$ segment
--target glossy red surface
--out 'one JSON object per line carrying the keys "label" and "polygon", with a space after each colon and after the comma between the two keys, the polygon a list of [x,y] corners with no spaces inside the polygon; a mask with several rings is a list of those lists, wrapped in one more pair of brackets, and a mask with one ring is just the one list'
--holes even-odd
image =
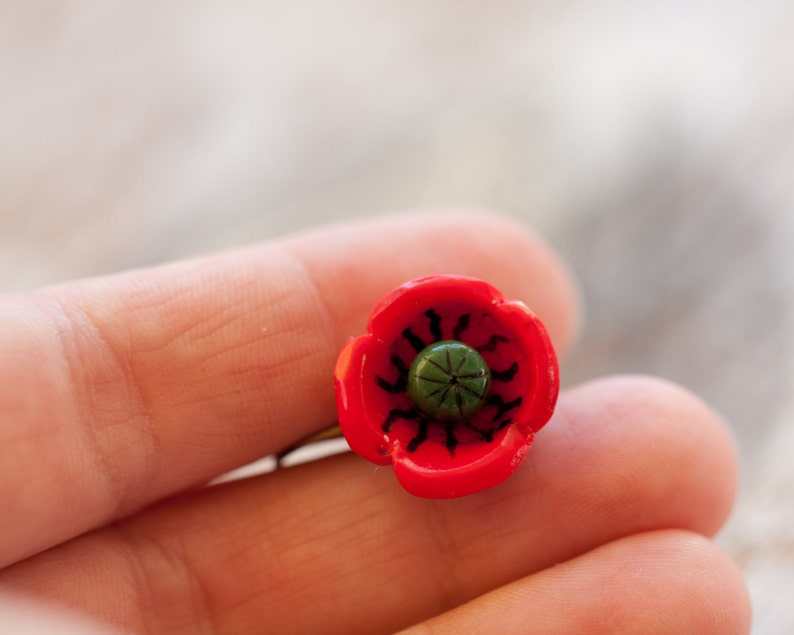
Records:
{"label": "glossy red surface", "polygon": [[[340,426],[352,450],[367,460],[380,465],[392,464],[399,481],[408,492],[425,498],[448,498],[470,494],[500,483],[513,473],[531,448],[534,433],[550,420],[560,388],[556,355],[543,324],[523,303],[505,300],[499,291],[484,281],[462,276],[435,275],[413,280],[392,291],[376,304],[370,317],[367,334],[350,340],[340,353],[335,370],[335,383]],[[459,340],[477,349],[490,367],[493,378],[487,403],[467,420],[450,424],[432,420],[417,411],[404,389],[405,372],[420,346],[444,339]]]}

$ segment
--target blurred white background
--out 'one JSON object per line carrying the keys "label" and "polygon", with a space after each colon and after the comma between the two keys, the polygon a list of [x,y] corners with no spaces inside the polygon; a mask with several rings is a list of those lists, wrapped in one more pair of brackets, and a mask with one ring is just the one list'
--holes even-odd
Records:
{"label": "blurred white background", "polygon": [[744,567],[755,600],[757,634],[794,633],[794,399],[794,43],[794,4],[782,0],[637,3],[626,0],[579,2],[356,0],[277,2],[8,0],[0,3],[0,291],[22,290],[79,276],[111,272],[240,244],[337,219],[419,207],[485,207],[507,212],[539,228],[572,264],[583,283],[589,316],[581,346],[563,368],[568,385],[598,374],[632,371],[657,373],[690,386],[718,407],[735,428],[746,473],[738,512],[720,541]]}

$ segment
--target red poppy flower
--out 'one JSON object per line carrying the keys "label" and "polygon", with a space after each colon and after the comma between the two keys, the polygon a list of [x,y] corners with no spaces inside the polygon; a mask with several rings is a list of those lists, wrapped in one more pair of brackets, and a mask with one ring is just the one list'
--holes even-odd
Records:
{"label": "red poppy flower", "polygon": [[535,433],[551,418],[560,386],[556,356],[543,324],[523,303],[505,300],[499,291],[484,281],[462,276],[435,275],[413,280],[392,291],[375,306],[369,320],[367,334],[351,340],[340,353],[334,374],[340,426],[352,450],[367,460],[380,465],[393,464],[397,478],[408,492],[425,498],[448,498],[470,494],[500,483],[515,470],[529,451]]}

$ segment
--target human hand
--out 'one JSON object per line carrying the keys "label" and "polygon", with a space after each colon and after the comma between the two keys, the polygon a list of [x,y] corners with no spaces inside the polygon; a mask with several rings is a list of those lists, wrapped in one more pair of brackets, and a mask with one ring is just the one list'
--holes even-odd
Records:
{"label": "human hand", "polygon": [[567,275],[548,247],[510,222],[491,216],[406,216],[313,231],[265,245],[155,269],[87,281],[0,300],[0,576],[0,588],[63,605],[130,633],[381,633],[407,628],[409,633],[677,633],[749,633],[749,603],[736,567],[708,539],[724,522],[736,493],[737,469],[732,439],[715,415],[689,392],[655,379],[631,377],[603,379],[563,392],[551,422],[541,431],[525,463],[506,483],[471,496],[452,500],[423,500],[405,493],[388,470],[347,454],[244,480],[204,487],[215,476],[286,446],[335,420],[332,374],[336,355],[348,337],[362,333],[373,302],[405,280],[432,273],[459,273],[489,280],[509,298],[521,299],[543,319],[561,356],[571,345],[577,322],[575,294]]}

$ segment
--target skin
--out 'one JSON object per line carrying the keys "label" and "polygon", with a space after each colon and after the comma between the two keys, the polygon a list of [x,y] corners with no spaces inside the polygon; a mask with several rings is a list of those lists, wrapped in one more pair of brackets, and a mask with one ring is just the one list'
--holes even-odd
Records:
{"label": "skin", "polygon": [[543,319],[561,356],[573,344],[579,325],[576,290],[569,274],[551,250],[526,229],[492,215],[403,216],[322,229],[217,256],[0,298],[0,579],[0,589],[13,595],[0,601],[0,623],[19,624],[18,632],[66,632],[62,608],[104,622],[107,630],[128,633],[386,633],[408,628],[408,633],[749,633],[750,611],[745,585],[733,563],[709,540],[728,516],[737,488],[736,455],[731,436],[716,415],[696,397],[674,385],[646,377],[606,377],[564,392],[551,422],[539,434],[527,460],[506,483],[470,497],[428,502],[405,494],[390,471],[346,454],[240,481],[205,487],[212,477],[283,448],[335,421],[335,406],[331,379],[336,354],[348,338],[363,332],[372,303],[407,279],[442,272],[477,276],[527,304]]}

